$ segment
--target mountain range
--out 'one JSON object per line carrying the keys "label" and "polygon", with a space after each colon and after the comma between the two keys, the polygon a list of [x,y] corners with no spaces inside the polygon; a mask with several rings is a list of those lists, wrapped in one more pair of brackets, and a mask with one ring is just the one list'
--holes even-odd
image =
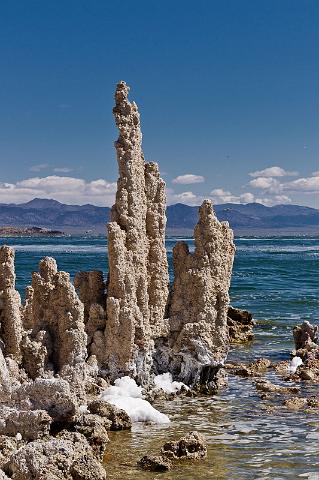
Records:
{"label": "mountain range", "polygon": [[[0,226],[39,227],[62,230],[67,233],[81,233],[89,231],[94,234],[105,234],[105,225],[110,219],[110,208],[95,206],[90,204],[82,205],[67,205],[54,200],[36,198],[26,203],[18,204],[0,204]],[[258,203],[242,204],[227,203],[220,205],[215,205],[214,208],[219,219],[228,221],[236,234],[242,235],[266,234],[273,235],[289,233],[303,234],[308,233],[319,234],[319,209],[296,205],[279,205],[268,207]],[[191,234],[198,217],[198,207],[190,206],[178,203],[167,207],[167,228],[168,234]]]}

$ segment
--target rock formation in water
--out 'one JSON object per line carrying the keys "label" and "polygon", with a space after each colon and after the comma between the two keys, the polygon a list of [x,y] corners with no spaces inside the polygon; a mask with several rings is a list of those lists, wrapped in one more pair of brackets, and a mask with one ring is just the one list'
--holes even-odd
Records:
{"label": "rock formation in water", "polygon": [[229,332],[230,343],[234,344],[250,342],[254,339],[253,329],[255,322],[250,312],[229,306],[227,316],[228,334]]}
{"label": "rock formation in water", "polygon": [[296,370],[295,374],[303,380],[309,381],[315,383],[319,383],[319,355],[318,332],[318,326],[313,326],[309,321],[305,321],[300,325],[294,326],[293,333],[296,351],[294,352],[302,361]]}
{"label": "rock formation in water", "polygon": [[170,371],[176,379],[192,386],[203,386],[214,392],[216,388],[216,375],[227,355],[229,343],[227,324],[227,315],[229,303],[228,293],[230,282],[235,248],[233,242],[233,234],[227,223],[220,223],[214,214],[211,201],[205,200],[199,210],[199,221],[195,228],[194,234],[195,242],[195,251],[190,254],[187,243],[179,241],[173,249],[174,271],[174,281],[171,293],[171,300],[169,308],[169,320],[170,330],[169,335],[158,348],[156,361],[158,369]]}
{"label": "rock formation in water", "polygon": [[[0,248],[0,477],[21,480],[26,478],[83,480],[104,479],[105,473],[99,462],[103,456],[108,438],[107,431],[130,428],[131,423],[126,413],[104,402],[100,396],[111,381],[124,375],[131,375],[142,385],[151,386],[155,373],[171,372],[174,378],[194,387],[204,387],[202,391],[215,391],[218,372],[227,354],[229,341],[227,328],[228,294],[234,252],[233,237],[228,225],[217,220],[209,200],[203,203],[199,211],[199,221],[195,229],[195,252],[190,253],[186,244],[180,241],[174,248],[174,282],[170,292],[165,240],[165,184],[160,177],[157,164],[144,162],[139,115],[136,104],[128,101],[129,87],[121,81],[116,88],[114,114],[120,137],[115,143],[119,168],[118,188],[108,229],[109,276],[105,283],[101,271],[78,272],[72,286],[69,273],[58,271],[55,259],[47,257],[40,261],[39,272],[33,273],[31,286],[27,287],[24,306],[15,287],[14,252],[9,246]],[[194,437],[189,442],[190,451],[199,439]]]}
{"label": "rock formation in water", "polygon": [[7,356],[9,355],[16,360],[20,359],[21,350],[20,347],[22,335],[21,304],[20,294],[15,289],[14,249],[6,246],[0,247],[0,341],[3,340],[3,353]]}
{"label": "rock formation in water", "polygon": [[128,101],[129,87],[121,81],[116,88],[114,113],[116,124],[119,130],[119,138],[115,143],[119,168],[119,176],[116,200],[111,213],[112,222],[108,224],[108,241],[109,275],[107,297],[106,348],[106,361],[111,379],[126,374],[134,376],[142,383],[149,383],[154,345],[154,337],[161,335],[164,325],[164,317],[168,294],[168,269],[165,245],[165,183],[160,179],[157,163],[145,163],[141,145],[142,137],[140,126],[140,118],[136,104]]}

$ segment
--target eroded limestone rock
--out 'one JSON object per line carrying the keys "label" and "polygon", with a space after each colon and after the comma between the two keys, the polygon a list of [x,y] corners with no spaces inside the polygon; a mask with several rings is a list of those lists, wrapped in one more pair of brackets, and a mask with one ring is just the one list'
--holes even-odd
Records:
{"label": "eroded limestone rock", "polygon": [[100,416],[109,420],[110,424],[109,429],[115,431],[127,429],[131,428],[132,424],[131,420],[129,416],[124,410],[120,409],[113,405],[103,400],[98,399],[93,401],[88,404],[88,410],[92,413]]}
{"label": "eroded limestone rock", "polygon": [[20,346],[22,335],[21,304],[21,299],[19,294],[15,288],[15,275],[14,260],[15,256],[14,251],[11,247],[3,246],[0,249],[0,339],[3,343],[3,348],[4,356],[10,355],[15,359],[19,361],[20,359]]}
{"label": "eroded limestone rock", "polygon": [[78,293],[80,299],[84,306],[84,315],[85,329],[87,336],[87,341],[88,353],[96,356],[100,365],[102,363],[105,356],[105,343],[104,332],[106,324],[106,286],[103,277],[103,273],[100,271],[90,271],[86,272],[82,271],[76,274],[74,280],[74,285]]}
{"label": "eroded limestone rock", "polygon": [[93,451],[84,436],[78,433],[67,433],[62,434],[60,438],[52,438],[48,440],[38,440],[27,444],[11,455],[7,463],[3,466],[3,470],[14,480],[24,480],[28,479],[41,480],[104,480],[106,479],[106,472],[102,466],[94,457]]}
{"label": "eroded limestone rock", "polygon": [[318,336],[318,328],[310,323],[306,320],[300,325],[294,326],[293,332],[295,343],[296,350],[307,350],[309,351],[315,349],[319,349],[319,345],[317,344]]}
{"label": "eroded limestone rock", "polygon": [[170,331],[168,339],[158,349],[158,354],[156,358],[158,369],[164,371],[170,371],[174,378],[189,385],[204,385],[211,391],[216,390],[216,374],[226,358],[229,346],[229,340],[227,326],[227,316],[229,300],[228,292],[230,283],[235,247],[233,241],[233,234],[227,223],[220,223],[214,214],[211,201],[205,200],[199,210],[199,221],[194,230],[195,246],[195,253],[190,253],[187,244],[179,241],[173,249],[174,267],[174,281],[171,294],[171,301],[169,309],[170,325]]}
{"label": "eroded limestone rock", "polygon": [[50,378],[46,379],[39,378],[34,381],[21,385],[14,393],[13,397],[16,403],[35,410],[45,410],[56,421],[71,421],[76,413],[77,407],[77,400],[75,396],[71,391],[69,383],[65,380],[61,379]]}
{"label": "eroded limestone rock", "polygon": [[0,349],[0,404],[3,403],[8,402],[10,398],[12,390],[12,384],[8,368],[4,357],[1,348]]}
{"label": "eroded limestone rock", "polygon": [[253,328],[255,323],[250,312],[229,306],[227,316],[227,322],[230,342],[235,344],[240,343],[244,343],[252,341],[254,339]]}
{"label": "eroded limestone rock", "polygon": [[161,450],[162,455],[172,460],[179,460],[184,459],[193,460],[197,460],[206,458],[207,454],[207,448],[206,441],[203,435],[195,431],[187,434],[183,437],[176,441],[166,442],[163,446]]}
{"label": "eroded limestone rock", "polygon": [[24,313],[25,323],[31,330],[30,335],[24,338],[23,347],[23,365],[32,379],[42,375],[47,371],[54,373],[62,373],[64,367],[75,367],[80,364],[84,364],[87,354],[86,346],[87,338],[84,328],[84,308],[82,303],[79,299],[72,284],[68,273],[57,270],[56,260],[47,256],[39,263],[39,273],[33,273],[32,280],[32,288],[28,292],[28,303]]}
{"label": "eroded limestone rock", "polygon": [[168,294],[168,270],[165,246],[165,182],[160,178],[157,163],[145,163],[141,145],[142,137],[140,126],[140,117],[135,103],[128,100],[129,87],[121,81],[116,88],[114,113],[116,124],[119,130],[119,138],[115,143],[119,168],[119,175],[116,201],[112,209],[111,216],[112,221],[108,225],[108,241],[109,273],[107,307],[106,340],[106,361],[111,377],[114,378],[128,374],[135,377],[143,384],[149,381],[154,345],[153,337],[162,334]]}
{"label": "eroded limestone rock", "polygon": [[22,410],[14,408],[2,408],[0,412],[0,435],[11,436],[21,435],[24,440],[32,441],[48,435],[52,419],[45,410]]}

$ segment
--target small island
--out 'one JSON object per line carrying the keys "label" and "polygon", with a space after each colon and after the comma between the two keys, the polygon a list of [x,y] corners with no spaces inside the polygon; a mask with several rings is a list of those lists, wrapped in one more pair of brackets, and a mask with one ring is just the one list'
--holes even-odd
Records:
{"label": "small island", "polygon": [[46,228],[38,227],[32,226],[34,227],[22,227],[6,226],[2,226],[0,229],[0,237],[11,237],[24,236],[22,237],[28,236],[37,237],[50,236],[57,237],[67,235],[63,232],[58,230],[51,230]]}

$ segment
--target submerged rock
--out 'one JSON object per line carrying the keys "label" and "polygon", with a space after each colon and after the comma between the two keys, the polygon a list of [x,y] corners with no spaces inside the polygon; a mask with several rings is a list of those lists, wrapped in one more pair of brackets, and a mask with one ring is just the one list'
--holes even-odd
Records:
{"label": "submerged rock", "polygon": [[161,450],[162,455],[172,460],[180,460],[184,459],[191,460],[197,460],[206,458],[207,454],[207,448],[205,439],[203,435],[195,431],[194,431],[187,434],[183,437],[176,441],[166,442],[163,446]]}
{"label": "submerged rock", "polygon": [[259,391],[267,393],[290,394],[297,394],[300,392],[300,388],[294,386],[288,387],[277,385],[274,384],[267,380],[259,380],[255,382],[256,389]]}
{"label": "submerged rock", "polygon": [[150,471],[161,472],[165,471],[170,470],[172,465],[170,461],[171,460],[169,460],[163,456],[148,455],[144,455],[137,463],[137,465],[144,470]]}

